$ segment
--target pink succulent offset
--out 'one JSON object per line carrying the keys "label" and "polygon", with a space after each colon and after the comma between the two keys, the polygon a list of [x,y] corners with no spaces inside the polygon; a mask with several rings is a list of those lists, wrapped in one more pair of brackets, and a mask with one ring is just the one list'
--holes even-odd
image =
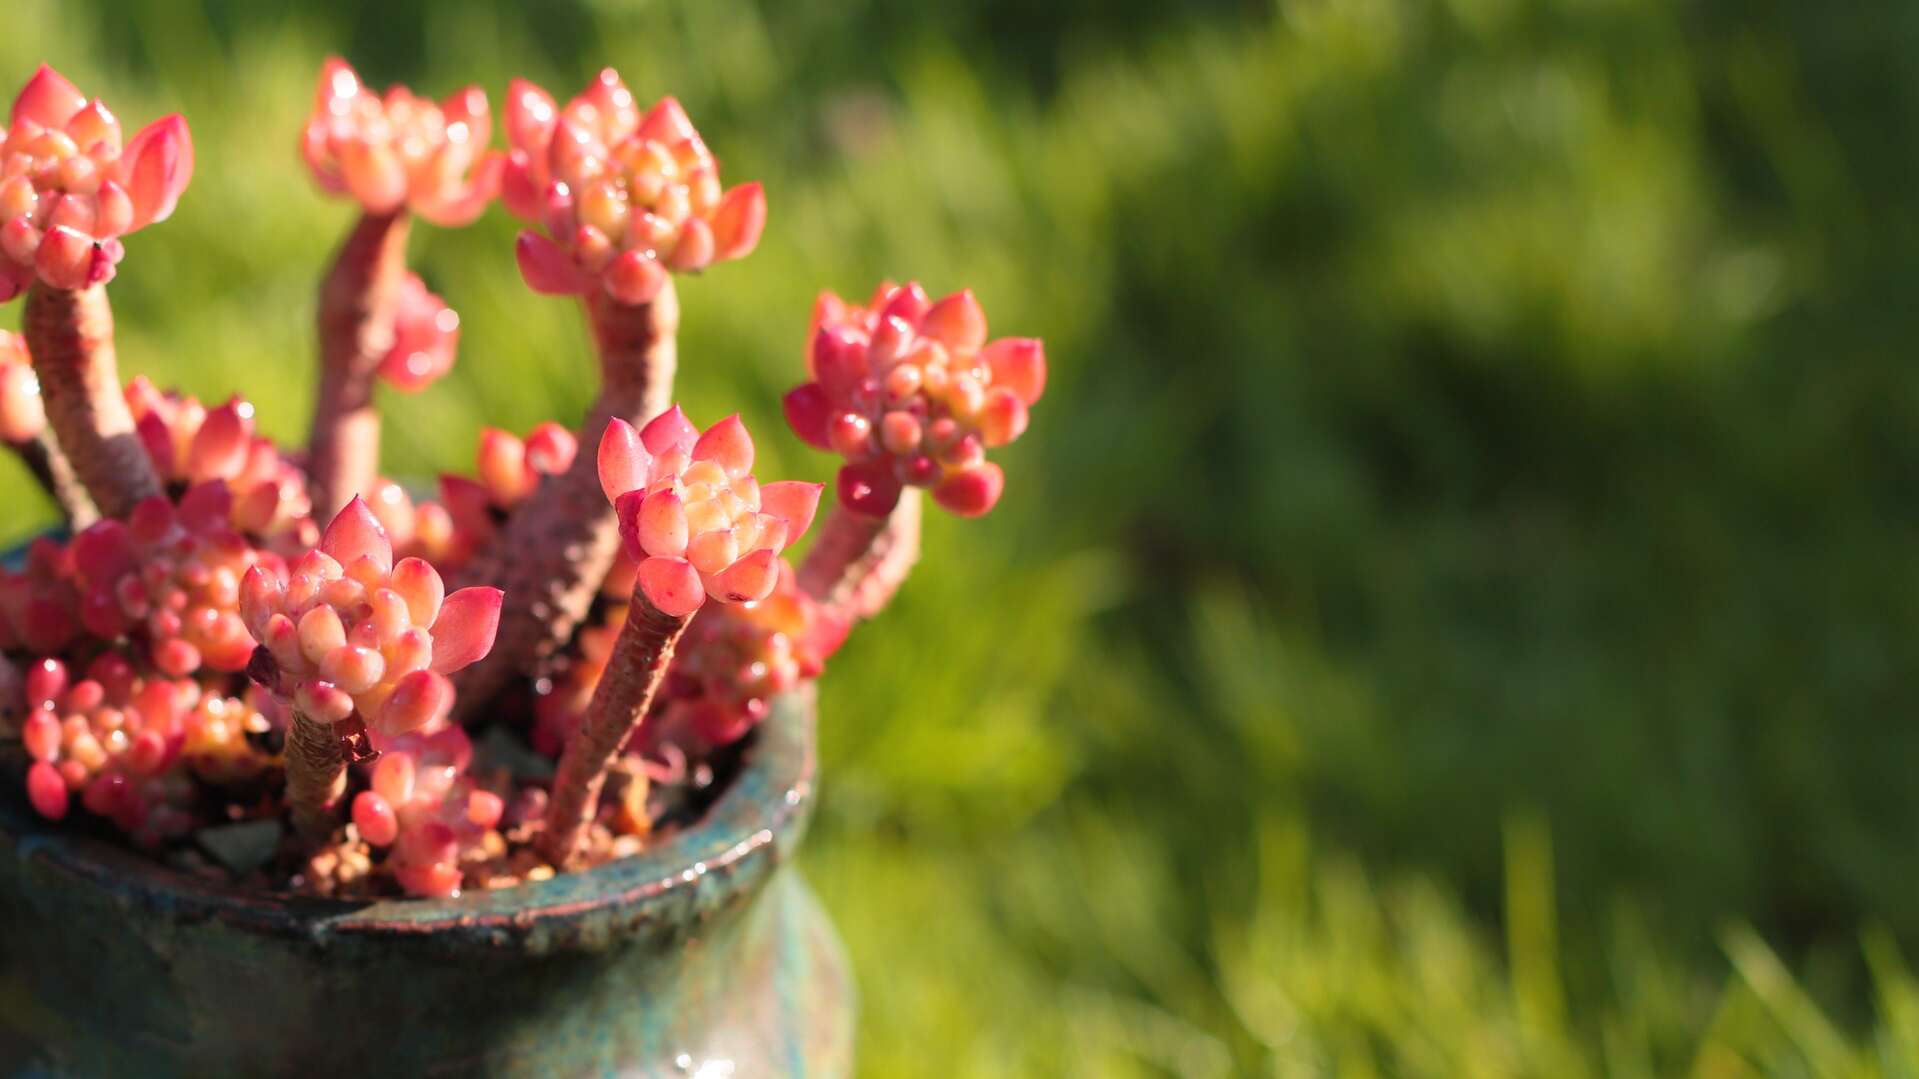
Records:
{"label": "pink succulent offset", "polygon": [[124,253],[121,237],[169,217],[193,172],[193,150],[186,122],[177,113],[155,121],[124,142],[119,121],[100,100],[90,100],[51,67],[42,65],[14,100],[6,131],[0,134],[0,301],[13,297],[37,279],[56,289],[79,289],[109,281]]}
{"label": "pink succulent offset", "polygon": [[646,304],[658,293],[669,272],[699,271],[712,263],[745,257],[758,244],[767,209],[761,184],[749,183],[722,191],[717,163],[677,100],[667,96],[643,113],[616,72],[608,68],[562,109],[544,89],[520,79],[510,85],[505,122],[511,147],[501,190],[509,211],[542,229],[522,232],[516,246],[522,275],[534,290],[554,294],[584,294],[599,288],[624,304]]}
{"label": "pink succulent offset", "polygon": [[700,433],[676,406],[638,431],[618,419],[609,425],[599,449],[599,473],[606,496],[615,504],[626,554],[638,563],[638,589],[659,611],[678,618],[693,614],[708,597],[727,603],[753,602],[770,595],[779,579],[778,554],[810,526],[824,485],[791,481],[759,485],[750,472],[755,452],[748,431],[735,415]]}
{"label": "pink succulent offset", "polygon": [[803,441],[846,457],[837,482],[841,502],[855,512],[878,517],[892,510],[904,486],[930,488],[934,501],[960,516],[980,516],[996,505],[1005,484],[1002,470],[986,458],[986,450],[1010,443],[1026,430],[1031,407],[1045,390],[1045,363],[1042,343],[1032,338],[1007,338],[988,342],[985,314],[969,289],[933,302],[916,282],[898,286],[883,283],[867,308],[850,304],[831,292],[822,294],[816,306],[808,364],[809,382],[788,393],[784,403],[789,422]]}
{"label": "pink succulent offset", "polygon": [[367,89],[347,62],[333,57],[323,66],[312,115],[301,135],[301,155],[323,190],[356,199],[369,214],[391,214],[404,208],[440,226],[460,226],[474,221],[497,192],[503,157],[487,149],[492,115],[484,92],[477,86],[467,87],[436,103],[396,84],[381,95]]}
{"label": "pink succulent offset", "polygon": [[432,732],[398,737],[373,768],[370,786],[355,797],[350,815],[362,838],[374,848],[391,848],[387,866],[397,881],[410,895],[447,897],[459,894],[463,878],[459,858],[500,824],[506,806],[503,798],[466,774],[473,755],[471,741],[460,727],[451,726]]}
{"label": "pink succulent offset", "polygon": [[402,283],[394,325],[393,343],[380,362],[379,375],[401,392],[416,392],[430,385],[451,370],[455,360],[459,337],[460,318],[441,297],[429,290],[417,274],[408,273]]}
{"label": "pink succulent offset", "polygon": [[367,504],[357,497],[328,525],[320,547],[297,559],[284,579],[265,566],[256,566],[243,580],[240,601],[244,622],[272,663],[254,662],[255,677],[312,720],[338,725],[357,715],[372,731],[391,736],[424,727],[445,715],[452,703],[452,687],[446,676],[483,656],[493,643],[501,593],[481,586],[447,594],[437,569],[415,557],[394,562],[390,540]]}

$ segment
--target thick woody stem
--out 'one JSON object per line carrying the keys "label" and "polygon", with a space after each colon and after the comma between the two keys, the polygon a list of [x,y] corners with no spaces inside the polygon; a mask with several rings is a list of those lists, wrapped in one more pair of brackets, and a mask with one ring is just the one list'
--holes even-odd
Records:
{"label": "thick woody stem", "polygon": [[798,584],[809,596],[857,620],[871,619],[890,601],[920,557],[921,496],[917,487],[903,489],[897,506],[884,517],[870,517],[838,506],[830,513],[798,573]]}
{"label": "thick woody stem", "polygon": [[492,585],[504,591],[504,603],[493,651],[456,676],[456,718],[464,723],[489,704],[513,676],[533,672],[568,641],[587,614],[619,551],[618,525],[599,483],[596,449],[609,422],[616,416],[638,427],[669,408],[676,365],[677,299],[669,282],[650,304],[629,307],[597,293],[586,304],[601,360],[602,388],[579,433],[580,452],[566,473],[548,478],[519,507],[474,564],[469,583]]}
{"label": "thick woody stem", "polygon": [[39,483],[66,516],[69,529],[78,532],[99,520],[98,510],[75,474],[72,465],[58,447],[49,431],[43,431],[32,439],[11,446]]}
{"label": "thick woody stem", "polygon": [[579,852],[580,843],[598,810],[600,795],[610,768],[644,719],[671,662],[676,644],[691,619],[661,613],[636,587],[627,618],[582,723],[565,746],[553,783],[544,829],[539,838],[540,851],[554,866],[566,867]]}
{"label": "thick woody stem", "polygon": [[120,383],[114,349],[112,312],[102,285],[80,290],[54,289],[38,281],[28,291],[23,326],[52,432],[81,486],[102,514],[124,518],[142,499],[163,493],[161,481],[137,434]]}
{"label": "thick woody stem", "polygon": [[342,246],[321,289],[318,318],[321,369],[309,446],[315,516],[326,521],[357,494],[370,493],[378,477],[380,422],[374,403],[374,385],[380,361],[392,346],[396,314],[406,271],[405,254],[410,218],[403,212],[363,215]]}
{"label": "thick woody stem", "polygon": [[286,799],[296,834],[310,847],[325,841],[333,830],[347,780],[347,765],[340,738],[328,723],[313,720],[295,710],[287,733],[284,754],[286,777]]}

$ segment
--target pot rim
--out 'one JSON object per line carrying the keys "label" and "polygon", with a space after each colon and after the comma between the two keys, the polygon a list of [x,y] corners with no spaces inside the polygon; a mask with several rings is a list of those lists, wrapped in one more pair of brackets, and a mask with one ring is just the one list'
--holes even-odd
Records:
{"label": "pot rim", "polygon": [[0,853],[30,859],[77,884],[106,889],[173,922],[217,921],[268,935],[307,938],[319,944],[337,938],[424,938],[451,945],[537,939],[551,946],[592,942],[645,923],[673,923],[687,903],[754,889],[789,854],[802,835],[813,794],[816,691],[810,683],[779,698],[743,752],[741,765],[703,816],[661,844],[588,870],[500,889],[471,891],[455,899],[404,898],[358,901],[243,891],[190,875],[115,842],[63,828],[32,813],[16,789],[0,799]]}

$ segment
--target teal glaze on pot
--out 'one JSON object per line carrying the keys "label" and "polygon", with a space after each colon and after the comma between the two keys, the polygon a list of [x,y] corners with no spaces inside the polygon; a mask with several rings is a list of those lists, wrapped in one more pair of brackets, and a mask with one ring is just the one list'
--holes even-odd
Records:
{"label": "teal glaze on pot", "polygon": [[810,690],[781,699],[746,750],[741,768],[701,821],[645,853],[586,872],[448,901],[400,900],[362,903],[239,894],[173,871],[121,846],[40,820],[26,805],[16,781],[0,793],[0,1063],[8,1074],[183,1076],[225,1075],[837,1076],[850,1069],[853,993],[839,941],[790,859],[805,828],[814,782],[814,698]]}

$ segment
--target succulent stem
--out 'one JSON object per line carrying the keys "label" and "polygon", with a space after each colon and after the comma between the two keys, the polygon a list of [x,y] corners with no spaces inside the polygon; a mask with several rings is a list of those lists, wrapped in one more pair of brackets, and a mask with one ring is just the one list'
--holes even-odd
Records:
{"label": "succulent stem", "polygon": [[611,766],[646,716],[669,667],[677,643],[691,617],[664,614],[636,586],[627,618],[579,728],[565,745],[554,781],[544,827],[539,840],[541,854],[557,867],[566,867],[578,852],[582,838],[597,813],[600,794]]}
{"label": "succulent stem", "polygon": [[75,474],[71,463],[60,450],[49,431],[42,431],[32,439],[12,445],[14,450],[41,486],[60,508],[67,520],[70,530],[77,532],[96,522],[101,514]]}
{"label": "succulent stem", "polygon": [[839,505],[829,514],[797,575],[800,586],[808,595],[854,619],[870,619],[892,599],[918,559],[920,548],[921,497],[918,488],[904,488],[895,507],[885,516],[868,516]]}
{"label": "succulent stem", "polygon": [[330,724],[314,720],[295,710],[287,733],[285,747],[286,799],[296,833],[309,847],[323,842],[332,833],[346,786],[347,764],[340,740]]}
{"label": "succulent stem", "polygon": [[[531,671],[568,642],[585,616],[620,551],[617,519],[601,488],[595,454],[581,452],[565,472],[548,478],[516,508],[501,532],[477,560],[470,579],[502,589],[506,596],[493,652],[458,675],[456,717],[464,722],[490,701],[513,676]],[[667,410],[671,402],[679,313],[676,295],[669,280],[649,304],[624,305],[597,291],[585,301],[601,362],[602,388],[579,433],[580,446],[598,446],[608,424],[617,418],[639,426]]]}
{"label": "succulent stem", "polygon": [[381,362],[392,345],[405,276],[405,251],[411,220],[404,211],[383,214],[365,213],[345,240],[321,288],[318,322],[322,362],[309,447],[315,517],[328,519],[356,495],[370,494],[378,477],[380,420],[374,405],[373,385]]}
{"label": "succulent stem", "polygon": [[115,358],[112,312],[102,285],[74,290],[54,288],[36,280],[28,292],[22,326],[42,392],[48,422],[77,480],[100,512],[112,517],[124,517],[143,499],[163,493],[160,479],[138,436],[124,398]]}

